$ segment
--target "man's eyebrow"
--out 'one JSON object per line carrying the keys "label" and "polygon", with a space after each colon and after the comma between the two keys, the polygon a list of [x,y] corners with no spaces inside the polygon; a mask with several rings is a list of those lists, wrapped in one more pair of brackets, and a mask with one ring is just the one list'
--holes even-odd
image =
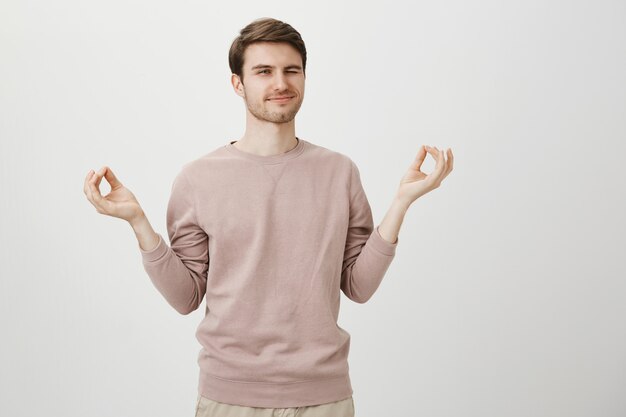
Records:
{"label": "man's eyebrow", "polygon": [[[272,69],[276,67],[274,66],[273,66],[265,64],[259,64],[254,66],[250,69],[253,70],[266,68],[270,68]],[[284,69],[295,69],[302,70],[302,67],[298,65],[287,65],[289,66],[285,66]]]}

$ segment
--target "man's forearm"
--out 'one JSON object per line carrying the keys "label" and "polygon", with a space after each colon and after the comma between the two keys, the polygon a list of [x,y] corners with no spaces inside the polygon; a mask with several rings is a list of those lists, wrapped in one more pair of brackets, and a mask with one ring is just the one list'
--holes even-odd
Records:
{"label": "man's forearm", "polygon": [[159,242],[159,237],[152,227],[144,213],[140,216],[134,220],[129,222],[134,231],[138,241],[140,248],[145,251],[149,251],[157,247],[157,245]]}
{"label": "man's forearm", "polygon": [[378,231],[383,238],[389,242],[396,243],[399,231],[409,206],[400,200],[394,199],[388,211],[378,227]]}

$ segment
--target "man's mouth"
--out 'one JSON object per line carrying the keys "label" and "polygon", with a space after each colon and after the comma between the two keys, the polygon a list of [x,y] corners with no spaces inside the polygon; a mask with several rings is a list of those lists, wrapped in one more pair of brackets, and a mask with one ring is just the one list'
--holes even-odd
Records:
{"label": "man's mouth", "polygon": [[268,99],[271,101],[280,102],[284,102],[288,101],[294,97],[295,96],[285,96],[287,97],[282,97],[272,98]]}

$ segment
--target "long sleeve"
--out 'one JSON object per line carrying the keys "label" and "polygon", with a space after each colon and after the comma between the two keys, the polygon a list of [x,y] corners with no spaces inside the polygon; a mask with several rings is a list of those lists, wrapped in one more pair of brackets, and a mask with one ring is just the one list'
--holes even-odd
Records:
{"label": "long sleeve", "polygon": [[166,244],[161,234],[159,234],[159,242],[154,249],[147,251],[140,249],[144,268],[154,285],[172,307],[182,314],[188,314],[198,308],[206,292],[207,274],[209,263],[208,236],[198,224],[193,190],[186,175],[182,170],[174,180],[171,190],[171,195],[168,203],[166,217],[167,229],[171,247]]}
{"label": "long sleeve", "polygon": [[374,228],[371,209],[362,185],[359,171],[355,163],[351,161],[350,199],[349,224],[343,260],[341,280],[341,289],[347,297],[358,303],[364,303],[370,299],[379,286],[385,274],[395,255],[398,239],[393,243],[384,239],[378,231],[378,227]]}

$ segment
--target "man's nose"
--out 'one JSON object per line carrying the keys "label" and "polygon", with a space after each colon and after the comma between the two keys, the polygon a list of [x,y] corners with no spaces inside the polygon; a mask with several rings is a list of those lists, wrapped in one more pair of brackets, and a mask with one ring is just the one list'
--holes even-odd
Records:
{"label": "man's nose", "polygon": [[286,78],[287,77],[283,74],[277,73],[278,74],[274,77],[274,81],[275,89],[280,91],[285,89],[287,85]]}

